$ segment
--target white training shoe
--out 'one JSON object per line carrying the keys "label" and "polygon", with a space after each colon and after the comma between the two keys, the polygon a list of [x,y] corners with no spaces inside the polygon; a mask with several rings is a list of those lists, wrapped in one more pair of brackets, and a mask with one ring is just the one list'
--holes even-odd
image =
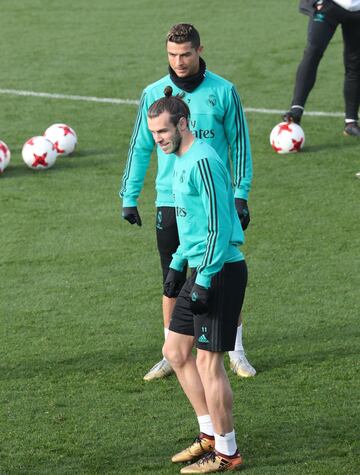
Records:
{"label": "white training shoe", "polygon": [[243,351],[239,352],[239,356],[233,359],[230,359],[230,367],[232,371],[240,377],[253,377],[256,375],[256,371],[251,365],[247,359],[245,354]]}
{"label": "white training shoe", "polygon": [[159,379],[167,377],[171,375],[174,371],[168,361],[164,358],[163,359],[153,366],[150,370],[144,377],[143,379],[147,381],[155,379]]}
{"label": "white training shoe", "polygon": [[360,172],[357,172],[355,176],[360,179]]}

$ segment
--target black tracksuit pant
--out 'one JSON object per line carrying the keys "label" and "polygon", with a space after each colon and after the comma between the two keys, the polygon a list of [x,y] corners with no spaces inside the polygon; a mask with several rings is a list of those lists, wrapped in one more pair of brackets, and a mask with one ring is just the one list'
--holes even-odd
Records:
{"label": "black tracksuit pant", "polygon": [[307,45],[301,62],[298,67],[292,105],[298,105],[304,107],[309,94],[315,83],[317,71],[320,61],[329,43],[335,32],[338,25],[341,24],[344,44],[344,54],[345,76],[344,83],[345,117],[347,119],[358,120],[358,113],[360,101],[360,11],[355,12],[351,12],[342,8],[331,0],[325,0],[322,10],[315,12],[309,20]]}

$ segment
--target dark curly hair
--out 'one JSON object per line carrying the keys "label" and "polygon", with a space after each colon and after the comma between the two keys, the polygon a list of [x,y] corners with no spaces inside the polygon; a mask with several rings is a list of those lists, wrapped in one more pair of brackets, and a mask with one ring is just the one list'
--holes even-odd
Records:
{"label": "dark curly hair", "polygon": [[192,47],[197,49],[200,45],[200,36],[198,31],[193,25],[184,23],[180,23],[171,27],[171,28],[166,37],[166,43],[170,41],[179,44],[183,43],[190,42]]}

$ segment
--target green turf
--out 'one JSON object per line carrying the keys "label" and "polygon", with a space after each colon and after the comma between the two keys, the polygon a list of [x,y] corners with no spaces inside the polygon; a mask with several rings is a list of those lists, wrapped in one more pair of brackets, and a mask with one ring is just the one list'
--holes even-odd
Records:
{"label": "green turf", "polygon": [[[137,107],[0,95],[0,138],[12,148],[12,163],[0,179],[0,271],[1,275],[0,322],[0,474],[174,474],[180,470],[169,463],[169,457],[193,438],[197,430],[196,420],[174,377],[146,385],[142,375],[159,359],[162,342],[160,271],[154,235],[154,160],[139,204],[144,224],[141,230],[119,220],[118,190]],[[235,398],[234,409],[238,441],[245,458],[248,475],[355,475],[359,473],[359,332],[360,242],[359,182],[353,175],[360,170],[360,142],[342,136],[342,119],[303,117],[307,146],[299,156],[275,156],[267,142],[271,128],[280,120],[277,115],[248,114],[254,162],[254,182],[250,202],[252,218],[245,247],[250,276],[245,309],[244,337],[247,354],[259,373],[253,380],[240,380],[230,373]],[[306,18],[297,13],[297,0],[240,0],[184,2],[132,0],[23,1],[1,0],[1,50],[0,87],[55,93],[137,99],[145,85],[165,74],[164,36],[171,25],[179,21],[191,21],[199,28],[205,48],[204,55],[210,69],[232,80],[238,87],[245,107],[287,109],[291,97],[294,74],[305,43]],[[20,156],[23,142],[55,122],[69,123],[78,133],[79,147],[74,157],[60,158],[53,169],[39,173],[27,169]],[[306,110],[342,111],[342,39],[338,31],[321,64],[316,85]]]}

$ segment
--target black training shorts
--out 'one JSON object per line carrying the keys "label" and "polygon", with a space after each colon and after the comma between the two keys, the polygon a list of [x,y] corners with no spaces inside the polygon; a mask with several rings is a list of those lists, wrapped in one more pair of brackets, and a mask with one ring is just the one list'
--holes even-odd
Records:
{"label": "black training shorts", "polygon": [[212,278],[211,289],[210,307],[208,313],[201,315],[194,315],[190,309],[190,294],[196,278],[196,271],[194,270],[183,286],[177,299],[171,320],[169,329],[174,332],[195,337],[195,344],[196,348],[216,352],[221,352],[230,351],[234,349],[239,316],[244,298],[247,281],[247,269],[246,262],[244,260],[233,263],[228,263]]}
{"label": "black training shorts", "polygon": [[[157,207],[156,224],[156,232],[158,251],[159,251],[163,277],[163,282],[165,282],[169,269],[173,254],[175,253],[179,245],[179,241],[178,230],[176,221],[175,208],[173,207]],[[183,281],[185,284],[187,267],[185,265],[183,273]]]}

